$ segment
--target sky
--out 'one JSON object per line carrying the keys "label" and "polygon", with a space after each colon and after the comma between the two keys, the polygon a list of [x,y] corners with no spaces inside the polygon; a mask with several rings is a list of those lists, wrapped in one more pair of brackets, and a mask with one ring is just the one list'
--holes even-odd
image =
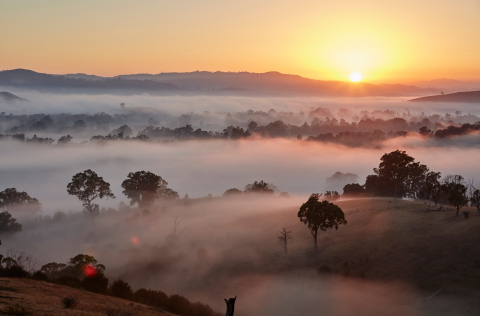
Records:
{"label": "sky", "polygon": [[359,71],[367,82],[405,82],[443,78],[463,80],[480,80],[480,41],[477,36],[480,29],[480,0],[396,0],[339,0],[333,1],[311,0],[245,0],[241,1],[199,0],[94,0],[75,1],[67,0],[0,0],[0,70],[23,68],[49,73],[83,73],[107,76],[135,73],[183,72],[200,70],[215,71],[245,71],[256,72],[277,71],[321,80],[349,80],[350,73]]}

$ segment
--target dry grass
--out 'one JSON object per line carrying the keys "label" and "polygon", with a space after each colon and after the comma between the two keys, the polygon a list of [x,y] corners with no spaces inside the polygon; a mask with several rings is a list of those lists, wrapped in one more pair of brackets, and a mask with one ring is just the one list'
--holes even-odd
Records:
{"label": "dry grass", "polygon": [[[141,315],[152,316],[173,315],[166,312],[158,311],[148,306],[112,297],[92,293],[67,287],[40,281],[21,279],[0,278],[0,310],[5,311],[8,306],[12,306],[18,304],[27,308],[33,312],[33,315],[50,316],[63,315],[73,315],[77,316],[88,315],[98,315],[107,316],[106,312],[108,308],[112,308],[131,312],[131,315]],[[61,299],[68,297],[75,297],[78,301],[78,305],[72,309],[65,309]]]}

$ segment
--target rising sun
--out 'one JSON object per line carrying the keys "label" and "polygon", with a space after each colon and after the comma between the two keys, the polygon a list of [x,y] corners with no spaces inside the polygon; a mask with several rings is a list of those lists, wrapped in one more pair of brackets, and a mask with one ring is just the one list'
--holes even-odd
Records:
{"label": "rising sun", "polygon": [[355,72],[350,75],[350,80],[353,82],[358,82],[362,80],[362,76],[359,72]]}

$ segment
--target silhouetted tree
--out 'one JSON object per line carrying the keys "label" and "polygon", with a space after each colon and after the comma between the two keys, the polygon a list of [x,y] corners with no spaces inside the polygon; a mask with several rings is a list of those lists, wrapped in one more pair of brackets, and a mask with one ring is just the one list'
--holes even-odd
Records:
{"label": "silhouetted tree", "polygon": [[335,201],[341,198],[338,192],[336,191],[326,191],[324,195],[325,200],[330,201]]}
{"label": "silhouetted tree", "polygon": [[325,200],[320,202],[318,194],[313,194],[309,197],[308,201],[301,206],[298,215],[301,222],[307,225],[314,239],[314,248],[317,249],[317,244],[318,228],[325,232],[328,228],[332,229],[334,226],[337,230],[340,224],[347,225],[343,211],[336,205]]}
{"label": "silhouetted tree", "polygon": [[348,196],[360,196],[365,195],[365,189],[360,184],[356,183],[352,183],[344,186],[343,191],[343,195]]}
{"label": "silhouetted tree", "polygon": [[467,187],[463,184],[464,178],[460,175],[451,175],[447,176],[442,185],[442,190],[445,192],[447,201],[451,204],[456,208],[456,216],[460,215],[459,214],[459,210],[464,206],[468,205],[468,199],[466,194],[467,192]]}
{"label": "silhouetted tree", "polygon": [[224,192],[223,196],[227,196],[240,195],[242,194],[242,191],[238,189],[234,188],[230,189],[228,189],[228,190]]}
{"label": "silhouetted tree", "polygon": [[16,209],[28,212],[34,214],[40,211],[41,205],[36,198],[32,198],[25,192],[21,192],[16,190],[16,188],[8,188],[1,192],[0,193],[0,209],[3,209],[9,211]]}
{"label": "silhouetted tree", "polygon": [[133,296],[133,292],[131,286],[126,282],[123,279],[119,278],[113,282],[110,289],[113,295],[124,299],[129,299]]}
{"label": "silhouetted tree", "polygon": [[178,193],[167,187],[168,183],[161,177],[149,171],[138,171],[134,173],[132,172],[128,173],[127,179],[123,181],[121,186],[124,190],[121,192],[131,200],[130,205],[137,203],[140,208],[145,208],[151,205],[156,199],[169,200],[175,200],[179,197]]}
{"label": "silhouetted tree", "polygon": [[433,131],[428,128],[429,127],[424,126],[419,129],[419,134],[425,136],[432,136],[433,132]]}
{"label": "silhouetted tree", "polygon": [[287,257],[287,247],[288,243],[293,241],[293,237],[291,236],[292,232],[293,231],[287,231],[287,230],[284,226],[281,231],[277,233],[277,237],[281,243],[284,247],[285,257]]}
{"label": "silhouetted tree", "polygon": [[245,190],[244,192],[249,193],[256,193],[269,194],[273,195],[274,193],[277,188],[275,185],[267,183],[262,180],[260,182],[256,181],[252,184],[250,184],[246,185]]}
{"label": "silhouetted tree", "polygon": [[0,212],[0,235],[12,235],[16,233],[22,231],[22,225],[19,223],[17,223],[15,218],[13,218],[11,214],[6,211],[2,211],[4,212]]}
{"label": "silhouetted tree", "polygon": [[92,217],[99,214],[99,205],[92,202],[97,198],[116,198],[110,189],[110,184],[103,180],[103,178],[98,176],[94,171],[89,169],[77,174],[72,177],[72,181],[67,186],[67,192],[71,195],[75,195],[83,204],[85,213],[91,215]]}

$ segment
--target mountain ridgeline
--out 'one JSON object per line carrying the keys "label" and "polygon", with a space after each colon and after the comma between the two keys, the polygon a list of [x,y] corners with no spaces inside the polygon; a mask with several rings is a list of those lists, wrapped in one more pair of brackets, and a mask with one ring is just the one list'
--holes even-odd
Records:
{"label": "mountain ridgeline", "polygon": [[147,93],[157,95],[227,95],[250,96],[294,96],[356,97],[379,96],[414,96],[439,93],[436,89],[411,86],[399,84],[384,84],[356,83],[340,81],[327,81],[310,79],[295,75],[282,74],[278,72],[257,73],[241,72],[204,72],[174,73],[121,75],[114,77],[102,77],[82,74],[62,75],[45,74],[23,69],[0,71],[0,86],[60,93],[76,93],[99,94],[107,93],[128,95],[142,93]]}

